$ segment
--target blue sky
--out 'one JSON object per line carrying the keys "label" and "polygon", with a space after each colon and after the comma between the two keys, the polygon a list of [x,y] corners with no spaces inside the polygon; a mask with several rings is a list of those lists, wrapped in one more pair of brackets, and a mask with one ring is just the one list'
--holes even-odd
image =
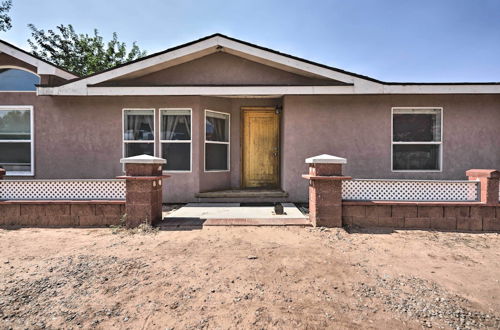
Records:
{"label": "blue sky", "polygon": [[31,23],[46,30],[61,24],[73,24],[78,32],[89,33],[96,27],[107,40],[115,30],[120,40],[129,42],[137,41],[140,47],[152,53],[217,32],[297,56],[386,81],[447,82],[472,81],[500,81],[500,0],[350,0],[310,1],[236,0],[225,1],[193,0],[115,0],[13,0],[14,4],[11,14],[14,26],[10,31],[0,34],[0,38],[29,50],[26,40],[30,37],[27,24]]}

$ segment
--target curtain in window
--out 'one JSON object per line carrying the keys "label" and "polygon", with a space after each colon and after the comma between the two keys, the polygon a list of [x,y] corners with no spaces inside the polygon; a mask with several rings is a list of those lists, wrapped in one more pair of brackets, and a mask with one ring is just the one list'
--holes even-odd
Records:
{"label": "curtain in window", "polygon": [[168,113],[167,115],[163,115],[162,128],[162,140],[191,140],[191,134],[190,121],[191,119],[189,114],[174,114]]}
{"label": "curtain in window", "polygon": [[206,139],[209,141],[215,141],[226,142],[228,141],[227,136],[227,129],[228,119],[227,117],[223,118],[219,118],[213,117],[210,113],[210,116],[207,116],[206,129]]}
{"label": "curtain in window", "polygon": [[152,111],[150,115],[145,111],[136,111],[130,110],[126,112],[126,124],[125,139],[128,140],[154,140],[154,115]]}

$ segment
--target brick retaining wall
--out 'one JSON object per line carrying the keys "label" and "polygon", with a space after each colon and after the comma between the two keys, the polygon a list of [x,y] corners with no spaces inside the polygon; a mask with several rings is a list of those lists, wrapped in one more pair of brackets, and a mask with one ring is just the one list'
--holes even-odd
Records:
{"label": "brick retaining wall", "polygon": [[15,200],[10,201],[0,201],[0,226],[18,226],[41,227],[87,227],[116,225],[120,223],[120,219],[125,212],[125,201],[108,200],[110,201],[98,200],[72,201],[56,200],[53,201],[47,200],[25,201]]}
{"label": "brick retaining wall", "polygon": [[500,204],[496,205],[487,205],[480,203],[460,203],[406,202],[383,202],[371,201],[367,202],[343,201],[342,206],[342,219],[343,225],[355,225],[363,227],[382,227],[416,229],[426,229],[472,231],[500,231]]}

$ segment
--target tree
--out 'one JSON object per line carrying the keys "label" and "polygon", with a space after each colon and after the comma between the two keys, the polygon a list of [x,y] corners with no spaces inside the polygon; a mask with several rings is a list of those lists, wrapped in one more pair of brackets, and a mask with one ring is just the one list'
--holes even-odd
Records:
{"label": "tree", "polygon": [[113,33],[112,39],[106,43],[95,28],[93,35],[83,34],[77,34],[71,24],[57,26],[56,31],[52,30],[45,31],[41,29],[37,29],[33,24],[29,24],[33,40],[29,38],[28,42],[32,49],[33,54],[79,75],[83,76],[108,69],[117,65],[131,61],[145,56],[146,52],[140,49],[134,41],[129,52],[125,43],[118,41],[117,33]]}
{"label": "tree", "polygon": [[11,23],[11,19],[8,13],[10,10],[12,6],[12,0],[5,0],[7,1],[3,1],[0,5],[0,31],[5,31],[9,30],[12,26]]}

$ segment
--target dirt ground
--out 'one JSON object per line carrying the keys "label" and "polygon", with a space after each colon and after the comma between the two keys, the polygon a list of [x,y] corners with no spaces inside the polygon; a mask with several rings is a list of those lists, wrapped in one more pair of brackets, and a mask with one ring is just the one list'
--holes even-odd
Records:
{"label": "dirt ground", "polygon": [[199,329],[314,329],[327,328],[364,329],[481,328],[500,329],[500,235],[493,233],[478,234],[413,231],[386,232],[382,231],[279,227],[212,227],[201,230],[179,231],[162,231],[146,234],[113,233],[111,229],[34,229],[0,230],[0,329],[48,328]]}

